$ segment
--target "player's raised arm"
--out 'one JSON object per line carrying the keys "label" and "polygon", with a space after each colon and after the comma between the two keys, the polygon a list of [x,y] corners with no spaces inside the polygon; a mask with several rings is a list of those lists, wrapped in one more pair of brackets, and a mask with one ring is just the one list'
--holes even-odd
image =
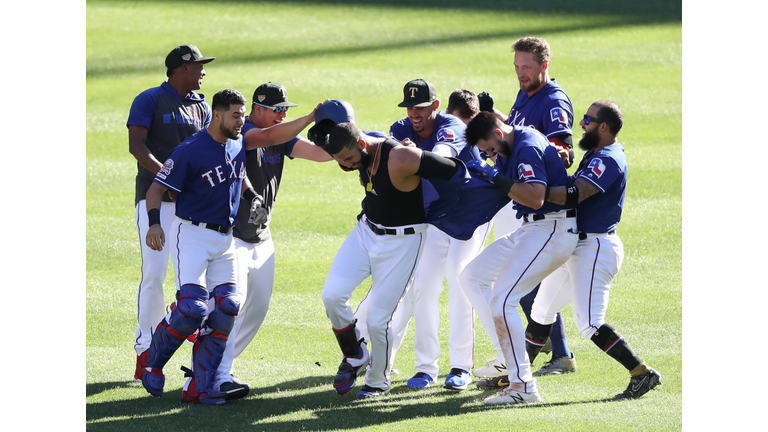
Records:
{"label": "player's raised arm", "polygon": [[390,152],[389,161],[389,167],[390,177],[394,186],[400,190],[411,190],[416,187],[422,177],[427,179],[434,178],[448,180],[452,178],[459,168],[459,166],[456,161],[439,155],[433,152],[421,150],[417,147],[405,146],[397,146]]}
{"label": "player's raised arm", "polygon": [[292,139],[313,122],[317,107],[312,112],[306,115],[289,122],[286,122],[262,129],[256,128],[249,130],[244,137],[247,149],[251,150],[256,148],[282,144]]}

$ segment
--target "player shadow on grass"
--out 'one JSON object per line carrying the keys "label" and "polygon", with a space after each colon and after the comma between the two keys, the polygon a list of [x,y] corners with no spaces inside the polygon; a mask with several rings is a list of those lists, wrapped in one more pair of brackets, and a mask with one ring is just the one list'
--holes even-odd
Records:
{"label": "player shadow on grass", "polygon": [[[362,385],[362,380],[347,395],[337,396],[332,386],[333,376],[308,376],[276,383],[270,386],[253,388],[246,398],[229,402],[219,408],[181,402],[181,388],[170,388],[159,398],[149,396],[138,381],[89,384],[85,387],[87,396],[115,390],[136,389],[136,398],[86,404],[86,419],[89,430],[142,429],[155,429],[171,424],[180,427],[192,427],[204,430],[223,426],[223,429],[240,430],[252,429],[256,425],[259,430],[323,430],[352,429],[375,425],[392,423],[424,416],[449,418],[470,413],[501,409],[536,409],[575,404],[608,402],[613,399],[603,399],[501,407],[482,404],[484,398],[494,395],[494,391],[480,391],[472,385],[468,390],[457,392],[443,389],[438,385],[421,391],[410,390],[402,380],[396,381],[389,395],[372,400],[356,400],[356,393]],[[214,418],[225,415],[224,423]],[[213,411],[218,416],[210,416]],[[304,418],[296,420],[297,415]]]}

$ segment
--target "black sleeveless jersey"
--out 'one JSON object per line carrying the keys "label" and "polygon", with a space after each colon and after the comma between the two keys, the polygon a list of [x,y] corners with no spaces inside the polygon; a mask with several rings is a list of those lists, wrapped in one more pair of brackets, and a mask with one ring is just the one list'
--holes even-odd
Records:
{"label": "black sleeveless jersey", "polygon": [[[421,182],[413,191],[403,192],[396,189],[390,180],[388,168],[388,160],[390,152],[395,146],[400,146],[401,144],[388,138],[380,145],[378,158],[371,154],[371,163],[375,163],[374,159],[380,159],[376,174],[371,179],[372,187],[370,191],[366,190],[366,196],[363,202],[363,211],[369,220],[383,226],[393,227],[425,223],[425,216]],[[368,183],[367,172],[361,172],[362,183]]]}

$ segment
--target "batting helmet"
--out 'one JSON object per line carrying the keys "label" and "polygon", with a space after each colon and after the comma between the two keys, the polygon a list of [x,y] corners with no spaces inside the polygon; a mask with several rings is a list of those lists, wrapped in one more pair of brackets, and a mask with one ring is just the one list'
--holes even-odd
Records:
{"label": "batting helmet", "polygon": [[315,124],[307,133],[308,139],[320,147],[324,147],[327,145],[328,135],[336,124],[348,122],[355,124],[355,116],[353,107],[348,102],[341,100],[330,100],[317,108],[315,115]]}

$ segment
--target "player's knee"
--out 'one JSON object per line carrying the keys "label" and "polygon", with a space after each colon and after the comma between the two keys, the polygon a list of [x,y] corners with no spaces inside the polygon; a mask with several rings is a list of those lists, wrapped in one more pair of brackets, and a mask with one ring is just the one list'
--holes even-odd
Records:
{"label": "player's knee", "polygon": [[229,334],[233,327],[240,308],[240,302],[236,292],[236,287],[231,284],[224,284],[216,287],[213,292],[215,301],[215,306],[209,317],[209,321],[210,327],[217,331],[225,334]]}
{"label": "player's knee", "polygon": [[344,307],[349,298],[350,297],[342,293],[346,291],[341,288],[348,284],[346,281],[340,278],[336,278],[329,276],[325,282],[321,295],[326,310],[331,310],[340,307]]}
{"label": "player's knee", "polygon": [[207,290],[199,285],[185,284],[177,292],[177,307],[171,314],[169,318],[169,324],[177,333],[187,336],[193,334],[200,326],[208,313],[208,305],[207,307],[208,294]]}

